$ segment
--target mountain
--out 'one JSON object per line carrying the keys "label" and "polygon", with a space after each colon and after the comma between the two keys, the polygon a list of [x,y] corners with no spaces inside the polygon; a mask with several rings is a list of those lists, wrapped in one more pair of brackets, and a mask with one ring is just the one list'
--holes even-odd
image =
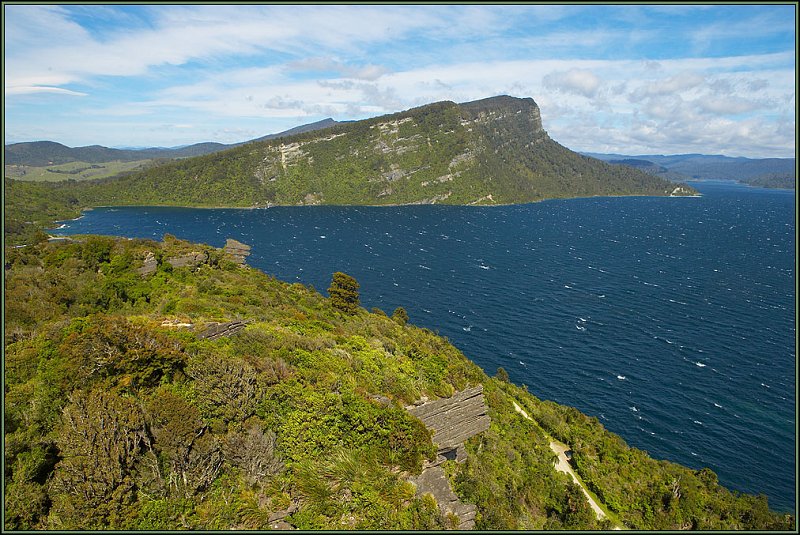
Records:
{"label": "mountain", "polygon": [[[648,161],[654,165],[667,170],[674,177],[680,180],[733,180],[770,187],[794,188],[796,177],[796,162],[794,158],[774,158],[754,159],[739,157],[730,157],[718,155],[689,154],[671,155],[649,155],[629,156],[617,154],[585,153],[585,154],[608,162],[619,163],[625,160]],[[649,172],[653,172],[653,168],[642,168]],[[658,172],[663,176],[669,176],[665,172]]]}
{"label": "mountain", "polygon": [[531,202],[549,198],[579,197],[603,195],[669,195],[694,191],[630,167],[613,165],[572,152],[551,139],[542,127],[539,108],[533,100],[500,96],[466,103],[440,102],[381,117],[330,126],[323,131],[314,131],[248,144],[208,155],[176,161],[124,177],[81,187],[81,198],[90,205],[133,204],[212,206],[255,206],[317,204],[505,204]]}
{"label": "mountain", "polygon": [[[298,528],[304,530],[438,530],[449,528],[492,530],[685,530],[795,530],[795,517],[770,511],[766,497],[735,494],[719,485],[715,472],[652,459],[574,408],[543,400],[510,382],[504,370],[491,377],[446,340],[413,324],[401,309],[391,315],[358,307],[358,282],[343,274],[334,274],[328,298],[303,285],[285,283],[240,263],[248,248],[230,239],[224,250],[165,237],[163,241],[87,236],[5,250],[4,452],[4,530],[236,531]],[[574,480],[556,469],[554,451],[571,448]],[[594,512],[578,484],[590,488],[601,513]]]}
{"label": "mountain", "polygon": [[51,141],[24,142],[6,145],[4,149],[6,165],[22,165],[39,167],[73,162],[102,163],[116,161],[132,161],[150,159],[170,159],[190,157],[213,153],[254,141],[263,141],[330,127],[338,123],[329,118],[317,122],[299,126],[283,132],[268,135],[247,142],[232,144],[226,144],[211,142],[206,142],[173,148],[114,149],[97,145],[73,148]]}
{"label": "mountain", "polygon": [[[281,137],[286,137],[297,134],[319,130],[331,127],[339,123],[331,118],[327,118],[320,121],[295,127],[277,134],[272,134],[251,140],[245,143],[265,141]],[[228,145],[231,146],[237,146],[241,144],[237,144],[235,145]]]}

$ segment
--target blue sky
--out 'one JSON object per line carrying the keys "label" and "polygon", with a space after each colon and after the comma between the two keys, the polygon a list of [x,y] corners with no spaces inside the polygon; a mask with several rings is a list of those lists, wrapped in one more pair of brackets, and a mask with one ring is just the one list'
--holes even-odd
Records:
{"label": "blue sky", "polygon": [[573,150],[630,154],[704,153],[754,157],[793,157],[795,152],[796,79],[796,5],[687,5],[681,6],[521,5],[225,6],[5,5],[4,9],[5,65],[5,143],[50,139],[71,146],[174,146],[206,141],[239,142],[329,117],[339,120],[363,119],[441,100],[462,102],[500,94],[533,98],[540,107],[545,128],[554,139]]}

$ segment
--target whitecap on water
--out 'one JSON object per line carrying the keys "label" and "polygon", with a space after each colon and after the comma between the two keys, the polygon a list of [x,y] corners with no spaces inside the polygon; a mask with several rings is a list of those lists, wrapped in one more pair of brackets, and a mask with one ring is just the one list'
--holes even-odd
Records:
{"label": "whitecap on water", "polygon": [[700,425],[704,425],[702,421],[694,420],[693,419],[693,423]]}
{"label": "whitecap on water", "polygon": [[626,380],[626,376],[622,375],[617,375],[617,379],[620,380]]}
{"label": "whitecap on water", "polygon": [[701,362],[695,362],[695,365],[702,368],[702,367],[706,367],[706,364],[705,364]]}

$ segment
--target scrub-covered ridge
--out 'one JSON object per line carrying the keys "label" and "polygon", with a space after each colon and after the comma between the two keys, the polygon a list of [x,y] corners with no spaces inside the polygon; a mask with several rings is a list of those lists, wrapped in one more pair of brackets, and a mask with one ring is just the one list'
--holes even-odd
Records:
{"label": "scrub-covered ridge", "polygon": [[[470,526],[480,529],[592,529],[618,527],[642,529],[794,529],[794,518],[769,511],[766,498],[735,494],[719,486],[714,473],[651,459],[575,409],[540,399],[510,383],[502,370],[491,378],[448,342],[427,329],[414,327],[404,311],[367,311],[359,306],[357,281],[340,272],[333,275],[329,298],[304,285],[283,283],[241,263],[247,252],[242,244],[229,243],[226,251],[165,236],[163,242],[86,236],[5,250],[5,529],[439,529]],[[600,520],[570,476],[556,470],[553,440],[571,447],[573,470],[605,511]],[[465,427],[446,433],[448,413],[464,415]],[[440,501],[424,491],[439,472]]]}

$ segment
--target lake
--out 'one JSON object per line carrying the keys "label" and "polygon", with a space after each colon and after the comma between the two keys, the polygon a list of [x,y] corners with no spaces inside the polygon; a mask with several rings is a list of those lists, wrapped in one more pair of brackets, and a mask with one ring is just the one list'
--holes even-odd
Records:
{"label": "lake", "polygon": [[107,208],[91,210],[78,220],[65,222],[60,235],[90,233],[161,239],[164,233],[221,247],[228,236],[254,246],[247,263],[286,281],[306,283],[325,293],[334,271],[345,271],[360,281],[362,305],[387,311],[403,305],[414,324],[440,332],[491,375],[502,365],[514,383],[525,384],[535,396],[577,407],[655,458],[671,460],[694,468],[711,467],[728,488],[767,495],[772,509],[795,510],[796,435],[795,430],[795,192],[761,189],[723,181],[694,183],[702,198],[621,197],[562,200],[503,207],[408,206],[404,207],[277,207],[259,210],[156,208]]}

